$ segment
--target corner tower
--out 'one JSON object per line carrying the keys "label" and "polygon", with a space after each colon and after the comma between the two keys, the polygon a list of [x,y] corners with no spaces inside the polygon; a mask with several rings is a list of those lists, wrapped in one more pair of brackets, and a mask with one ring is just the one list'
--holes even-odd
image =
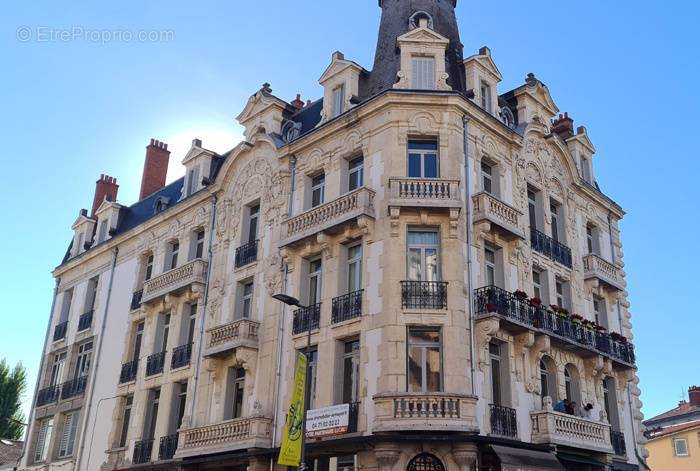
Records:
{"label": "corner tower", "polygon": [[397,73],[400,69],[400,55],[397,45],[397,38],[403,34],[417,27],[421,18],[427,18],[430,28],[441,35],[449,39],[449,45],[447,49],[445,58],[446,62],[445,69],[449,75],[447,82],[450,87],[456,91],[464,92],[465,86],[463,66],[463,47],[460,41],[459,32],[455,12],[457,0],[379,0],[379,7],[383,9],[380,25],[373,69],[362,83],[360,92],[363,98],[368,98],[384,90],[392,88],[397,79]]}

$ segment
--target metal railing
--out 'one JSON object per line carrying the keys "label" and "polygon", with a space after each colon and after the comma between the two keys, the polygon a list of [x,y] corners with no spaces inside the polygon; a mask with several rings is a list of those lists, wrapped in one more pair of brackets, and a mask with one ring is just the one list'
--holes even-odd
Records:
{"label": "metal railing", "polygon": [[491,430],[492,434],[501,436],[514,438],[517,437],[517,429],[516,410],[509,407],[492,404],[490,404],[490,414]]}
{"label": "metal railing", "polygon": [[178,443],[178,434],[177,433],[166,436],[160,438],[158,460],[169,460],[173,458],[177,449]]}
{"label": "metal railing", "polygon": [[258,248],[258,240],[254,241],[241,246],[236,249],[235,258],[235,267],[239,268],[252,263],[257,260]]}
{"label": "metal railing", "polygon": [[146,439],[135,442],[132,462],[135,464],[141,464],[150,462],[153,448],[154,439]]}
{"label": "metal railing", "polygon": [[321,303],[320,303],[300,309],[294,311],[293,324],[293,333],[294,335],[306,332],[311,329],[311,330],[319,328],[320,320],[320,309]]}
{"label": "metal railing", "polygon": [[625,437],[622,432],[616,431],[611,430],[610,433],[611,443],[615,452],[615,455],[620,456],[626,456],[626,448]]}
{"label": "metal railing", "polygon": [[163,372],[165,360],[166,352],[162,351],[151,355],[147,357],[146,372],[146,376],[150,376],[161,373]]}
{"label": "metal railing", "polygon": [[53,340],[54,342],[60,340],[64,339],[66,335],[68,323],[68,321],[66,321],[56,325],[54,331]]}
{"label": "metal railing", "polygon": [[171,361],[171,369],[175,369],[180,368],[186,366],[190,364],[192,349],[192,345],[193,344],[190,343],[177,347],[173,350]]}
{"label": "metal railing", "polygon": [[36,406],[39,407],[48,404],[57,402],[60,394],[60,385],[55,385],[39,390],[37,394]]}
{"label": "metal railing", "polygon": [[337,323],[352,319],[357,318],[362,316],[362,299],[363,291],[362,289],[334,298],[332,301],[332,323]]}
{"label": "metal railing", "polygon": [[80,316],[78,326],[78,332],[86,330],[90,328],[92,324],[93,314],[93,310],[90,310]]}
{"label": "metal railing", "polygon": [[402,293],[402,307],[405,309],[438,309],[442,310],[447,309],[447,282],[431,281],[401,281]]}
{"label": "metal railing", "polygon": [[573,343],[597,350],[614,358],[630,364],[635,364],[634,348],[632,344],[613,339],[609,333],[596,331],[574,321],[567,317],[562,317],[542,305],[536,306],[531,305],[527,299],[520,299],[513,294],[496,286],[475,289],[475,308],[477,314],[496,313],[508,319],[528,326],[532,328],[539,329],[555,334]]}
{"label": "metal railing", "polygon": [[138,358],[130,362],[122,364],[119,383],[121,384],[130,382],[135,380],[137,375],[138,367]]}
{"label": "metal railing", "polygon": [[530,227],[530,235],[531,245],[534,250],[569,268],[572,268],[572,260],[571,249],[567,246],[559,242],[539,231],[536,228]]}
{"label": "metal railing", "polygon": [[88,376],[80,376],[78,377],[63,383],[61,386],[61,399],[63,400],[67,399],[81,395],[85,392]]}
{"label": "metal railing", "polygon": [[130,307],[132,311],[135,310],[139,309],[141,306],[141,301],[143,293],[143,289],[133,292],[132,297],[131,303]]}

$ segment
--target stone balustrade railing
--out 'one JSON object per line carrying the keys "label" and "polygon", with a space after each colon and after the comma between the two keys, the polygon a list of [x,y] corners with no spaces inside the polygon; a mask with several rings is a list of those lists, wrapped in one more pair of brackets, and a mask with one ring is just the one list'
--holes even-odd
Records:
{"label": "stone balustrade railing", "polygon": [[618,267],[608,262],[596,254],[590,254],[583,257],[584,277],[585,279],[596,278],[619,290],[623,289],[620,271]]}
{"label": "stone balustrade railing", "polygon": [[455,180],[434,178],[398,178],[394,177],[389,179],[390,197],[389,206],[401,206],[428,205],[434,207],[457,207],[461,206],[459,187],[459,181]]}
{"label": "stone balustrade railing", "polygon": [[519,217],[522,213],[489,193],[482,192],[472,195],[473,209],[473,220],[475,223],[483,220],[489,221],[505,231],[505,234],[520,238],[524,238],[524,233],[519,227]]}
{"label": "stone balustrade railing", "polygon": [[544,443],[585,448],[603,453],[614,453],[610,438],[610,425],[607,423],[595,421],[551,410],[551,399],[545,406],[545,410],[530,412],[532,427],[532,442],[540,444]]}
{"label": "stone balustrade railing", "polygon": [[204,354],[206,356],[212,356],[239,347],[244,346],[250,348],[257,348],[258,344],[258,333],[260,325],[258,322],[247,319],[240,319],[231,323],[216,327],[208,330],[208,337],[207,348]]}
{"label": "stone balustrade railing", "polygon": [[177,268],[168,271],[144,283],[143,292],[141,302],[144,303],[154,300],[166,294],[175,293],[184,288],[194,283],[205,284],[206,280],[207,262],[201,259],[197,259]]}
{"label": "stone balustrade railing", "polygon": [[475,432],[479,429],[475,417],[475,407],[477,400],[475,396],[447,393],[384,393],[373,396],[376,412],[374,431],[399,430],[441,430]]}
{"label": "stone balustrade railing", "polygon": [[240,418],[229,420],[216,424],[180,430],[178,447],[175,458],[199,455],[203,452],[212,453],[223,451],[230,451],[251,448],[270,448],[271,419],[260,417],[251,417],[249,418]]}

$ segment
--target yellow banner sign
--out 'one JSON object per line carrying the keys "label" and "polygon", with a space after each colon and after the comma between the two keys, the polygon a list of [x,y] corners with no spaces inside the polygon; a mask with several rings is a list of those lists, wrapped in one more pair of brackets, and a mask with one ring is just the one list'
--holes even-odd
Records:
{"label": "yellow banner sign", "polygon": [[306,372],[307,366],[307,357],[302,353],[298,353],[296,370],[291,402],[286,421],[285,430],[278,460],[278,464],[282,465],[298,467],[300,464],[302,444],[303,421],[305,404]]}

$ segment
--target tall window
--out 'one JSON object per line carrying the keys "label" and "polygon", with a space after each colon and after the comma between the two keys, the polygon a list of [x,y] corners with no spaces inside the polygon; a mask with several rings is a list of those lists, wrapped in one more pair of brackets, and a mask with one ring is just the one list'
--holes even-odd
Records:
{"label": "tall window", "polygon": [[205,232],[202,228],[192,233],[191,237],[190,256],[190,260],[199,259],[203,258],[204,250],[204,242]]}
{"label": "tall window", "polygon": [[230,367],[228,371],[228,386],[227,401],[224,420],[228,420],[242,417],[243,402],[245,385],[245,369],[238,367]]}
{"label": "tall window", "polygon": [[308,408],[313,409],[315,405],[317,385],[318,363],[318,350],[316,346],[312,346],[310,352],[309,368],[310,372],[310,393],[309,397],[310,397]]}
{"label": "tall window", "polygon": [[144,321],[137,323],[136,331],[134,339],[134,347],[133,356],[132,360],[138,360],[140,356],[140,353],[143,336],[144,328]]}
{"label": "tall window", "polygon": [[538,228],[537,220],[538,222],[538,215],[537,211],[538,205],[537,201],[538,197],[537,192],[533,191],[535,190],[528,189],[527,193],[528,197],[528,205],[529,223],[531,228]]}
{"label": "tall window", "polygon": [[75,253],[78,254],[82,253],[84,250],[84,242],[85,236],[84,232],[79,233],[78,241],[78,245],[77,245]]}
{"label": "tall window", "polygon": [[408,327],[408,340],[407,347],[408,351],[407,380],[408,392],[438,392],[442,390],[442,371],[441,338],[439,328]]}
{"label": "tall window", "polygon": [[169,333],[170,325],[171,315],[168,311],[168,313],[162,313],[160,321],[161,322],[159,335],[156,341],[156,345],[153,353],[158,353],[167,351]]}
{"label": "tall window", "polygon": [[133,395],[125,397],[124,403],[124,407],[122,417],[122,424],[119,443],[119,448],[125,447],[127,442],[128,430],[130,423],[130,418],[133,405]]}
{"label": "tall window", "polygon": [[170,433],[175,433],[182,425],[182,421],[184,417],[186,405],[188,383],[185,381],[176,384],[174,389],[175,395],[175,410],[176,414],[174,418],[174,422],[171,424],[171,428]]}
{"label": "tall window", "polygon": [[39,429],[39,432],[35,450],[34,461],[46,461],[48,457],[51,440],[52,436],[54,420],[52,417],[41,421]]}
{"label": "tall window", "polygon": [[55,354],[52,366],[51,373],[50,382],[50,386],[56,386],[60,384],[63,379],[63,375],[65,367],[66,357],[67,356],[66,352],[60,352],[62,353]]}
{"label": "tall window", "polygon": [[309,262],[308,285],[309,290],[308,293],[308,305],[311,306],[320,302],[321,299],[322,265],[321,259],[317,259]]}
{"label": "tall window", "polygon": [[349,247],[348,248],[347,272],[348,286],[348,294],[359,290],[363,287],[362,286],[361,276],[362,272],[362,244],[357,244]]}
{"label": "tall window", "polygon": [[88,342],[83,344],[78,347],[78,355],[76,365],[75,373],[74,377],[77,378],[81,377],[88,376],[90,367],[93,344],[92,342]]}
{"label": "tall window", "polygon": [[600,255],[599,238],[598,228],[592,224],[588,224],[586,228],[587,249],[589,254],[593,254]]}
{"label": "tall window", "polygon": [[412,88],[417,89],[426,89],[431,90],[435,89],[435,59],[432,57],[412,57]]}
{"label": "tall window", "polygon": [[196,302],[187,306],[186,307],[187,316],[186,321],[186,337],[185,335],[186,344],[193,344],[194,335],[196,323],[197,306]]}
{"label": "tall window", "polygon": [[61,312],[59,322],[60,323],[68,321],[72,302],[73,292],[72,288],[65,291],[64,292],[62,300]]}
{"label": "tall window", "polygon": [[254,289],[254,285],[252,281],[243,284],[241,288],[242,290],[241,318],[247,319],[251,319],[252,308]]}
{"label": "tall window", "polygon": [[106,238],[107,232],[107,222],[108,221],[104,220],[100,222],[98,232],[98,238],[97,242],[99,243],[103,242]]}
{"label": "tall window", "polygon": [[311,206],[312,208],[320,205],[324,203],[325,195],[325,173],[320,174],[312,178],[311,183]]}
{"label": "tall window", "polygon": [[260,211],[260,205],[256,203],[256,205],[249,207],[247,243],[252,243],[256,241],[258,237],[258,227]]}
{"label": "tall window", "polygon": [[415,178],[436,178],[439,176],[437,142],[437,140],[408,140],[408,177]]}
{"label": "tall window", "polygon": [[565,368],[564,370],[565,388],[565,392],[566,396],[565,397],[570,400],[574,400],[573,381],[573,379],[568,368]]}
{"label": "tall window", "polygon": [[482,81],[480,85],[481,101],[481,107],[490,113],[491,111],[491,88],[489,85]]}
{"label": "tall window", "polygon": [[344,109],[345,93],[345,89],[344,85],[342,85],[333,90],[333,117],[336,117],[343,113]]}
{"label": "tall window", "polygon": [[485,276],[486,286],[496,286],[496,258],[495,251],[488,247],[484,249],[485,271]]}
{"label": "tall window", "polygon": [[343,346],[344,350],[343,355],[343,387],[342,402],[345,403],[359,402],[360,364],[360,344],[359,340],[346,341]]}
{"label": "tall window", "polygon": [[75,439],[76,437],[80,413],[78,412],[66,414],[59,450],[59,457],[65,457],[73,455]]}
{"label": "tall window", "polygon": [[85,313],[93,311],[96,298],[97,289],[98,283],[98,277],[94,277],[88,281],[85,303],[84,311]]}
{"label": "tall window", "polygon": [[604,327],[608,328],[607,315],[606,308],[604,299],[594,295],[593,298],[593,305],[594,319],[596,323]]}
{"label": "tall window", "polygon": [[149,254],[146,259],[145,273],[144,280],[146,281],[150,280],[152,276],[153,270],[154,255],[153,254]]}
{"label": "tall window", "polygon": [[[542,359],[540,362],[540,373],[541,397],[543,398],[550,395],[550,390],[549,385],[551,381],[550,376],[551,374],[547,365]],[[553,402],[556,398],[552,398]]]}
{"label": "tall window", "polygon": [[363,157],[359,157],[348,162],[348,191],[352,191],[362,187],[364,184],[364,162]]}
{"label": "tall window", "polygon": [[199,166],[195,166],[195,167],[191,169],[188,173],[188,187],[187,196],[194,194],[197,190],[198,186],[199,172]]}
{"label": "tall window", "polygon": [[179,242],[176,241],[169,244],[168,256],[166,262],[166,270],[171,270],[177,267],[179,248]]}
{"label": "tall window", "polygon": [[558,279],[555,281],[556,303],[557,305],[563,308],[570,309],[568,298],[568,282]]}
{"label": "tall window", "polygon": [[494,193],[493,176],[493,170],[492,166],[482,161],[481,166],[481,171],[482,187],[483,191],[492,194]]}
{"label": "tall window", "polygon": [[153,439],[155,436],[155,430],[157,421],[161,389],[157,388],[149,391],[148,406],[146,419],[144,423],[144,434],[143,439]]}
{"label": "tall window", "polygon": [[607,377],[602,383],[603,391],[604,406],[608,417],[609,422],[613,431],[620,431],[620,424],[617,403],[617,399],[615,383],[615,379],[611,377]]}
{"label": "tall window", "polygon": [[559,213],[560,211],[560,206],[555,204],[550,205],[551,218],[551,222],[552,238],[557,241],[561,241],[560,238],[561,218]]}
{"label": "tall window", "polygon": [[439,281],[440,276],[439,269],[439,236],[437,231],[431,230],[427,231],[408,231],[408,252],[407,275],[409,280],[414,281]]}
{"label": "tall window", "polygon": [[591,182],[590,175],[590,170],[589,163],[588,159],[581,155],[580,158],[581,176],[583,180],[589,183]]}
{"label": "tall window", "polygon": [[494,342],[489,342],[489,350],[491,369],[491,381],[492,403],[496,405],[503,405],[501,378],[502,371],[501,370],[501,346]]}

